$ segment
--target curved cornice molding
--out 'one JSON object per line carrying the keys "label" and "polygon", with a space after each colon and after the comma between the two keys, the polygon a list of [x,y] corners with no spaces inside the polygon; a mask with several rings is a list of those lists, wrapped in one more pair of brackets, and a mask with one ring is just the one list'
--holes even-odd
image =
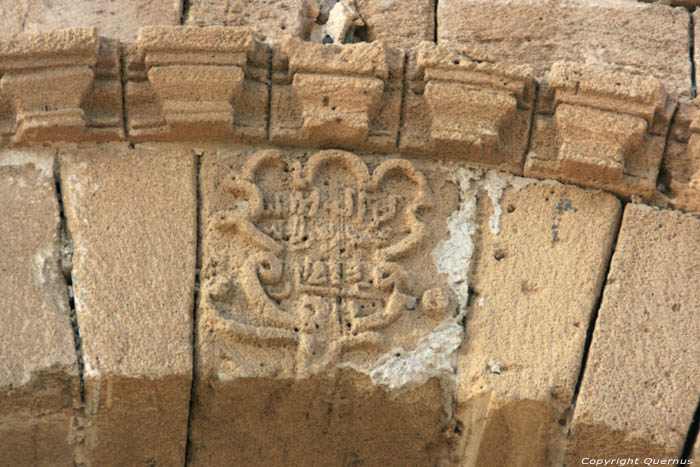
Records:
{"label": "curved cornice molding", "polygon": [[536,83],[531,66],[498,62],[465,47],[424,42],[407,52],[379,42],[327,46],[289,38],[272,47],[258,41],[251,30],[226,27],[153,26],[141,28],[137,41],[123,44],[99,37],[92,27],[0,36],[0,146],[84,141],[177,142],[208,141],[254,144],[267,143],[314,148],[334,148],[454,159],[527,176],[547,178],[608,190],[618,195],[690,211],[700,211],[700,101],[678,103],[657,78],[624,72],[612,67],[556,62],[543,83]]}

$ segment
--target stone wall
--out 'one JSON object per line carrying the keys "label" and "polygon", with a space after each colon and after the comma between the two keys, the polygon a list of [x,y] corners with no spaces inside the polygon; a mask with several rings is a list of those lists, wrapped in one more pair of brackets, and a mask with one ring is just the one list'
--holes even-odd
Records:
{"label": "stone wall", "polygon": [[700,345],[700,100],[695,99],[695,1],[641,3],[631,0],[338,0],[46,1],[0,0],[0,143],[0,323],[0,465],[17,466],[317,466],[523,466],[628,465],[699,464]]}

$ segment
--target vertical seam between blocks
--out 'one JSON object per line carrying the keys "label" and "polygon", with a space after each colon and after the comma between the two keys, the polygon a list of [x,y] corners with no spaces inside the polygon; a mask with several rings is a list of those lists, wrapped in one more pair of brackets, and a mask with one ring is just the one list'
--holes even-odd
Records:
{"label": "vertical seam between blocks", "polygon": [[[619,216],[605,271],[599,293],[590,318],[578,375],[576,384],[570,406],[572,409],[569,415],[573,416],[587,366],[591,346],[600,310],[612,263],[616,250],[622,226],[625,209],[628,203],[622,202]],[[568,438],[570,434],[570,427],[566,437]]]}
{"label": "vertical seam between blocks", "polygon": [[[66,276],[67,294],[69,301],[69,315],[73,332],[73,336],[80,382],[80,400],[83,405],[85,402],[84,361],[82,351],[82,344],[77,314],[75,305],[74,294],[70,292],[73,288],[73,273],[71,267],[71,274]],[[56,150],[54,165],[54,179],[59,210],[60,220],[61,244],[68,240],[68,223],[65,216],[60,173],[61,173],[59,151]]]}
{"label": "vertical seam between blocks", "polygon": [[196,237],[195,260],[195,272],[193,293],[192,326],[192,365],[190,395],[187,424],[187,432],[185,444],[184,463],[184,467],[188,466],[191,446],[191,441],[190,437],[194,404],[195,400],[197,343],[197,310],[199,298],[201,258],[201,195],[200,182],[201,160],[203,153],[199,153],[195,155],[196,157],[195,180],[196,204],[195,222],[196,224],[195,233]]}
{"label": "vertical seam between blocks", "polygon": [[694,413],[693,418],[689,427],[679,460],[679,461],[690,460],[692,457],[693,453],[692,453],[694,445],[698,442],[698,434],[700,430],[700,400],[699,400]]}
{"label": "vertical seam between blocks", "polygon": [[691,90],[690,88],[691,97],[694,98],[697,96],[696,73],[695,52],[695,42],[694,20],[692,12],[688,12],[689,16],[689,56],[691,68],[690,71],[690,75]]}
{"label": "vertical seam between blocks", "polygon": [[409,51],[405,50],[403,58],[402,83],[398,125],[396,139],[396,151],[400,152],[401,144],[401,135],[402,131],[405,121],[406,103],[407,89],[407,72]]}

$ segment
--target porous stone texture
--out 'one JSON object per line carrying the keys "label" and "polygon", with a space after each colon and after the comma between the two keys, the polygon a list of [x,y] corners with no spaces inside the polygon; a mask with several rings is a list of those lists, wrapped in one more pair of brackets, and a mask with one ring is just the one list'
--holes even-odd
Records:
{"label": "porous stone texture", "polygon": [[186,25],[201,26],[221,25],[226,26],[245,26],[255,30],[260,39],[269,42],[275,42],[287,35],[304,39],[308,39],[313,24],[319,12],[319,6],[317,0],[191,0],[186,20]]}
{"label": "porous stone texture", "polygon": [[661,80],[669,91],[686,98],[690,96],[690,70],[688,34],[689,14],[685,9],[656,4],[649,4],[626,0],[605,0],[593,2],[586,0],[537,0],[524,2],[515,0],[441,0],[438,5],[438,42],[458,42],[470,45],[498,59],[518,63],[527,63],[534,68],[536,76],[543,77],[555,61],[568,61],[593,65],[609,64],[628,72],[650,74]]}
{"label": "porous stone texture", "polygon": [[512,466],[561,465],[566,419],[578,378],[588,326],[600,292],[620,216],[620,203],[613,195],[550,182],[541,182],[489,172],[484,176],[476,172],[457,172],[462,194],[460,224],[471,241],[457,241],[450,250],[455,258],[460,248],[466,248],[469,303],[465,324],[465,338],[459,352],[456,416],[461,433],[455,452],[460,466]]}
{"label": "porous stone texture", "polygon": [[39,149],[25,150],[7,149],[0,151],[0,240],[3,250],[0,260],[0,389],[0,464],[13,466],[28,465],[39,466],[72,465],[73,410],[79,403],[79,379],[66,284],[61,271],[59,255],[60,229],[59,207],[53,173],[56,149]]}
{"label": "porous stone texture", "polygon": [[91,26],[97,27],[102,36],[128,41],[135,40],[139,27],[146,25],[173,25],[180,24],[182,0],[121,0],[117,2],[110,0],[1,0],[0,5],[0,30],[7,33],[46,31],[56,29]]}
{"label": "porous stone texture", "polygon": [[0,35],[0,144],[52,141],[76,141],[80,140],[109,141],[123,138],[122,121],[122,100],[118,41],[100,38],[94,28],[75,28],[44,32]]}
{"label": "porous stone texture", "polygon": [[273,54],[270,118],[270,141],[276,144],[310,147],[330,147],[390,151],[396,147],[401,111],[404,54],[401,50],[388,47],[381,42],[340,45],[309,44],[297,39],[287,37]]}
{"label": "porous stone texture", "polygon": [[440,465],[448,460],[448,439],[444,436],[451,419],[455,376],[455,352],[462,340],[460,299],[432,259],[431,252],[447,233],[446,219],[457,207],[457,192],[448,170],[409,160],[365,158],[340,150],[312,152],[211,148],[204,151],[200,175],[202,210],[201,286],[196,323],[196,382],[190,434],[189,465]]}
{"label": "porous stone texture", "polygon": [[656,192],[656,182],[670,124],[676,105],[658,79],[648,75],[640,76],[599,66],[584,65],[568,62],[556,62],[549,71],[547,85],[540,88],[537,98],[537,106],[527,160],[524,169],[525,175],[548,178],[605,189],[629,198],[634,195],[649,200]]}
{"label": "porous stone texture", "polygon": [[268,46],[257,41],[250,29],[218,26],[204,27],[174,27],[154,26],[140,29],[137,41],[124,48],[126,77],[125,100],[128,110],[126,122],[131,142],[155,141],[195,141],[211,139],[240,142],[262,142],[267,140],[270,54]]}
{"label": "porous stone texture", "polygon": [[184,463],[192,363],[192,319],[196,254],[196,159],[192,152],[171,146],[129,148],[125,143],[78,148],[63,148],[60,153],[61,175],[68,230],[74,244],[73,275],[76,313],[82,341],[86,395],[85,418],[85,462],[90,465],[180,465]]}
{"label": "porous stone texture", "polygon": [[658,180],[661,202],[667,204],[676,209],[681,209],[688,212],[700,212],[700,99],[680,103],[670,128]]}
{"label": "porous stone texture", "polygon": [[700,340],[700,289],[697,285],[700,266],[700,219],[677,211],[659,210],[643,205],[629,204],[625,210],[619,236],[607,280],[573,420],[568,457],[569,465],[575,465],[584,457],[634,457],[679,458],[700,394],[697,383],[700,372]]}
{"label": "porous stone texture", "polygon": [[402,152],[430,155],[440,154],[440,158],[451,158],[521,174],[524,155],[527,149],[535,97],[535,87],[533,72],[529,66],[495,63],[465,47],[436,45],[431,42],[423,42],[410,53],[407,61],[400,148]]}
{"label": "porous stone texture", "polygon": [[423,41],[433,41],[435,32],[435,0],[355,0],[357,9],[366,26],[366,40],[370,41],[381,40],[394,47],[408,48],[416,45]]}

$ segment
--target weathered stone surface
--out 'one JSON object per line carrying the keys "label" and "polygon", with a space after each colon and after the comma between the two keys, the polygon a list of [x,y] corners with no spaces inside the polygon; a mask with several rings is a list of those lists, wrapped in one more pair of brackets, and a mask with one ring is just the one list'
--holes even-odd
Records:
{"label": "weathered stone surface", "polygon": [[267,151],[211,149],[203,156],[201,170],[202,216],[202,263],[200,300],[197,316],[197,379],[190,436],[189,465],[348,465],[354,462],[381,465],[434,465],[447,460],[447,439],[443,436],[452,414],[452,392],[454,388],[454,353],[462,338],[458,300],[433,263],[430,252],[447,231],[446,215],[456,208],[457,194],[444,170],[417,166],[406,160],[364,161],[353,154],[337,150],[321,151],[311,155]]}
{"label": "weathered stone surface", "polygon": [[606,189],[626,197],[639,196],[648,201],[656,192],[656,181],[663,153],[670,120],[675,108],[675,101],[671,100],[660,82],[651,76],[639,76],[602,67],[588,66],[565,62],[556,62],[548,74],[548,84],[540,89],[530,148],[524,170],[525,175],[559,180]]}
{"label": "weathered stone surface", "polygon": [[460,47],[437,46],[433,43],[424,42],[410,55],[408,64],[400,147],[402,151],[444,158],[457,158],[481,165],[522,174],[523,157],[526,151],[535,98],[535,87],[532,71],[529,66],[496,63],[473,54],[471,50]]}
{"label": "weathered stone surface", "polygon": [[648,4],[625,0],[604,0],[593,2],[586,0],[536,0],[525,2],[509,0],[495,2],[488,0],[441,0],[438,5],[438,42],[457,42],[475,46],[479,50],[501,60],[530,64],[538,77],[543,77],[555,61],[566,61],[596,65],[611,65],[624,71],[654,75],[672,93],[677,93],[684,97],[690,96],[690,69],[688,36],[689,16],[686,10],[663,5]]}
{"label": "weathered stone surface", "polygon": [[268,97],[269,49],[256,40],[251,30],[236,28],[214,27],[203,28],[191,27],[146,27],[141,30],[137,41],[126,50],[126,68],[128,80],[126,85],[127,123],[130,141],[177,140],[221,140],[259,142],[266,139]]}
{"label": "weathered stone surface", "polygon": [[17,34],[0,37],[0,143],[19,143],[51,141],[77,141],[82,140],[105,141],[123,139],[120,64],[117,42],[97,37],[96,30],[88,28],[80,28],[38,33]]}
{"label": "weathered stone surface", "polygon": [[341,45],[308,44],[288,36],[274,52],[271,98],[270,139],[273,143],[310,147],[335,147],[389,151],[396,148],[400,116],[404,54],[399,50],[386,47],[382,42]]}
{"label": "weathered stone surface", "polygon": [[700,100],[696,99],[692,101],[680,103],[672,124],[668,138],[659,176],[659,187],[664,193],[657,196],[674,208],[694,212],[700,212]]}
{"label": "weathered stone surface", "polygon": [[182,0],[121,0],[117,2],[109,0],[2,0],[0,4],[0,31],[6,33],[35,32],[74,27],[96,27],[102,36],[128,41],[134,40],[139,27],[147,25],[179,25],[182,8]]}
{"label": "weathered stone surface", "polygon": [[261,40],[269,42],[277,42],[286,34],[304,39],[308,39],[312,26],[319,12],[319,6],[317,0],[191,0],[186,24],[196,26],[243,26],[255,30],[257,37]]}
{"label": "weathered stone surface", "polygon": [[585,456],[606,457],[679,458],[700,394],[697,383],[700,372],[700,340],[700,289],[697,285],[700,266],[700,219],[677,211],[657,210],[643,205],[631,204],[626,207],[619,236],[607,280],[585,372],[575,410],[570,439],[569,462],[574,465]]}
{"label": "weathered stone surface", "polygon": [[561,465],[566,420],[580,369],[588,326],[600,291],[619,220],[620,203],[613,195],[550,182],[541,182],[489,172],[481,179],[473,172],[458,172],[462,193],[461,209],[451,220],[453,236],[439,252],[458,274],[455,278],[470,298],[465,325],[466,335],[459,352],[456,416],[462,434],[457,444],[456,453],[461,466],[514,466]]}
{"label": "weathered stone surface", "polygon": [[61,149],[61,176],[68,229],[74,245],[73,278],[76,310],[82,341],[86,395],[85,446],[89,465],[183,465],[185,448],[192,366],[192,319],[196,248],[196,161],[192,152],[168,146],[130,148],[125,144]]}
{"label": "weathered stone surface", "polygon": [[435,32],[435,0],[356,0],[356,6],[361,17],[366,24],[367,32],[367,40],[371,41],[380,40],[392,46],[406,48],[414,46],[423,41],[433,41]]}
{"label": "weathered stone surface", "polygon": [[0,464],[15,466],[27,465],[40,466],[73,465],[72,428],[73,408],[79,404],[79,380],[66,284],[61,272],[59,255],[60,219],[53,173],[54,169],[55,150],[6,150],[0,151],[0,240],[3,250],[0,260],[0,380]]}

